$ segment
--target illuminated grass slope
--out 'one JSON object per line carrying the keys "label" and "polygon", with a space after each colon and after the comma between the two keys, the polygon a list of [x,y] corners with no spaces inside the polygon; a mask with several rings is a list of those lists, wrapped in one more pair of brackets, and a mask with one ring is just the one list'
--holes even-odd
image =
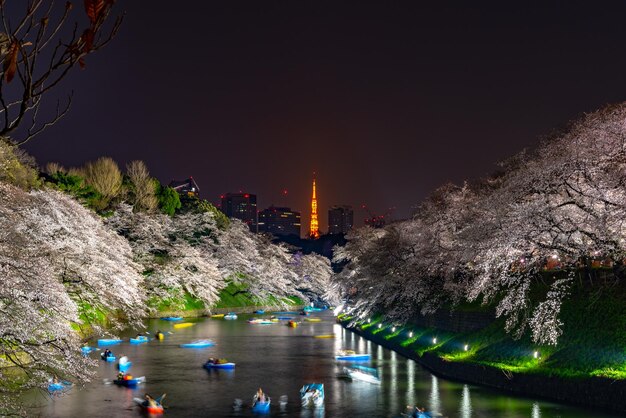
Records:
{"label": "illuminated grass slope", "polygon": [[[421,328],[409,325],[399,326],[393,332],[394,323],[384,321],[383,315],[372,316],[369,323],[365,320],[357,321],[362,332],[375,335],[401,347],[405,347],[421,356],[428,352],[450,362],[466,362],[490,366],[509,372],[524,373],[575,378],[597,376],[615,379],[626,379],[626,298],[623,284],[612,288],[594,289],[576,293],[563,307],[561,317],[564,324],[563,333],[557,346],[538,346],[532,343],[528,335],[516,341],[505,332],[503,320],[498,319],[486,328],[476,332],[455,334],[431,328]],[[355,319],[342,315],[341,320],[350,322]]]}

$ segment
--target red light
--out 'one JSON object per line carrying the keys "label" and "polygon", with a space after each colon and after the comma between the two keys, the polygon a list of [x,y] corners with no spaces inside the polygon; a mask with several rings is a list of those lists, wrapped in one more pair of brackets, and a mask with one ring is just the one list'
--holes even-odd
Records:
{"label": "red light", "polygon": [[225,195],[220,195],[220,198],[223,199],[225,198]]}
{"label": "red light", "polygon": [[249,194],[245,194],[244,197],[244,198],[248,198],[251,196]]}

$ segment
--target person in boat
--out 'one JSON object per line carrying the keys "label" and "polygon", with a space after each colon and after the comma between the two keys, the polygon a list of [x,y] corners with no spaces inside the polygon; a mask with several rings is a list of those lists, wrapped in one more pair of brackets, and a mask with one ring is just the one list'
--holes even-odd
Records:
{"label": "person in boat", "polygon": [[119,364],[123,365],[124,364],[128,363],[128,357],[123,354],[122,353],[119,359]]}
{"label": "person in boat", "polygon": [[211,357],[210,357],[207,362],[209,364],[217,364],[217,362],[215,358]]}
{"label": "person in boat", "polygon": [[255,404],[256,402],[265,403],[266,401],[266,396],[264,392],[263,393],[262,388],[259,387],[259,388],[255,396]]}
{"label": "person in boat", "polygon": [[137,333],[136,337],[134,338],[139,339],[140,339],[144,337],[142,333]]}
{"label": "person in boat", "polygon": [[155,335],[155,338],[158,339],[162,339],[163,337],[163,333],[159,330],[158,330]]}
{"label": "person in boat", "polygon": [[106,348],[103,354],[105,358],[110,357],[114,356],[113,355],[110,349]]}
{"label": "person in boat", "polygon": [[163,399],[164,399],[166,395],[165,393],[159,397],[155,399],[150,395],[149,394],[145,394],[144,399],[143,406],[150,407],[156,407],[160,406]]}
{"label": "person in boat", "polygon": [[411,416],[415,418],[422,418],[426,416],[424,413],[425,412],[425,408],[421,408],[417,406],[414,406],[414,410],[412,415]]}
{"label": "person in boat", "polygon": [[121,371],[119,372],[118,372],[117,376],[117,380],[124,380],[125,373]]}

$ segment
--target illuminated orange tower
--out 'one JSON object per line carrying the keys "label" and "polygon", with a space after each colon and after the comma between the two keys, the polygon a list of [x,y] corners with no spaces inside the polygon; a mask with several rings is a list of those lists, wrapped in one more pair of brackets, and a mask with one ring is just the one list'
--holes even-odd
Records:
{"label": "illuminated orange tower", "polygon": [[319,230],[319,226],[317,206],[316,189],[316,185],[315,174],[314,172],[313,183],[312,195],[311,208],[310,231],[309,235],[311,239],[318,239],[320,235]]}

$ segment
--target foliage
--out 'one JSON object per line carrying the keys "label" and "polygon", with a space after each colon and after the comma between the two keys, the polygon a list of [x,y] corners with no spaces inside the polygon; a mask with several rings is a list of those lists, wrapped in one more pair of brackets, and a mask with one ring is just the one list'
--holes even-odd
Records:
{"label": "foliage", "polygon": [[99,218],[68,196],[59,192],[46,189],[28,192],[0,182],[0,276],[3,282],[0,288],[0,327],[2,334],[0,341],[0,389],[11,393],[35,387],[44,388],[53,374],[67,380],[79,382],[89,379],[91,362],[80,355],[78,336],[71,328],[71,323],[81,323],[89,313],[83,307],[90,306],[100,310],[118,311],[125,317],[125,323],[116,322],[114,317],[109,318],[112,327],[137,323],[143,313],[143,298],[139,288],[142,281],[138,265],[133,262],[131,249],[126,241],[103,226]]}
{"label": "foliage", "polygon": [[[33,138],[64,116],[69,111],[72,97],[70,93],[66,103],[57,102],[56,109],[40,109],[43,99],[53,91],[76,65],[85,67],[85,57],[107,45],[115,35],[122,21],[121,17],[110,21],[114,2],[107,0],[84,0],[84,9],[80,17],[76,16],[71,2],[56,2],[52,0],[38,0],[24,3],[22,7],[17,7],[14,2],[0,2],[0,12],[2,16],[4,32],[0,32],[0,60],[2,60],[0,91],[0,111],[4,114],[0,124],[0,136],[14,135],[20,145]],[[50,115],[44,122],[40,120],[43,115]]]}
{"label": "foliage", "polygon": [[129,194],[128,198],[135,211],[141,211],[152,212],[157,208],[158,202],[155,192],[154,181],[150,176],[148,169],[143,161],[132,161],[127,166],[126,173],[130,181]]}
{"label": "foliage", "polygon": [[194,196],[180,196],[181,204],[181,208],[182,212],[205,213],[211,213],[213,216],[219,229],[223,230],[227,228],[229,224],[229,219],[225,214],[208,201]]}
{"label": "foliage", "polygon": [[179,195],[173,188],[166,186],[161,185],[157,180],[154,180],[154,184],[156,199],[157,197],[158,207],[161,212],[170,216],[173,216],[177,210],[181,208],[181,203]]}
{"label": "foliage", "polygon": [[110,207],[114,199],[120,196],[123,190],[122,185],[123,181],[122,174],[116,162],[112,159],[108,157],[102,157],[97,160],[86,164],[82,171],[84,174],[85,182],[96,190],[102,197],[99,201],[94,201],[95,208],[101,211]]}
{"label": "foliage", "polygon": [[[444,306],[453,306],[466,300],[494,304],[497,316],[505,318],[504,327],[517,339],[528,333],[535,343],[556,345],[566,324],[561,317],[562,306],[572,295],[571,288],[578,273],[582,271],[589,286],[604,287],[606,283],[595,281],[594,265],[621,266],[626,255],[626,230],[622,222],[626,215],[626,103],[586,115],[566,130],[546,140],[532,152],[525,151],[502,163],[499,172],[485,179],[457,186],[449,184],[442,186],[418,207],[412,219],[390,225],[383,229],[361,228],[348,235],[349,244],[336,250],[334,261],[348,263],[338,277],[338,286],[353,299],[355,310],[360,313],[385,312],[391,319],[406,320],[419,313],[430,313]],[[612,273],[615,279],[623,278],[623,271],[616,267]],[[570,273],[557,276],[544,276],[545,271]]]}
{"label": "foliage", "polygon": [[38,173],[35,167],[34,160],[22,150],[8,140],[0,138],[0,181],[25,189],[35,188],[40,186],[40,182]]}
{"label": "foliage", "polygon": [[47,182],[48,185],[58,190],[69,194],[86,204],[90,208],[95,209],[100,201],[103,199],[102,195],[96,191],[93,187],[86,184],[83,177],[76,174],[71,174],[58,170],[48,175]]}

